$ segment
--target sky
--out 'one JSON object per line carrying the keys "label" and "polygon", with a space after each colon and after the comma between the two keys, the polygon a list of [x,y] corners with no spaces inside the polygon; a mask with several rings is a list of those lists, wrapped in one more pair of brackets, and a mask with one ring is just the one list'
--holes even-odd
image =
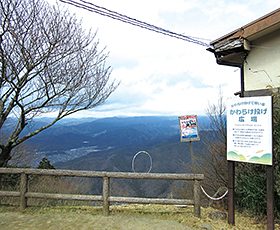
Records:
{"label": "sky", "polygon": [[[73,116],[78,117],[141,116],[159,115],[164,116],[178,116],[191,114],[204,115],[209,104],[217,103],[220,90],[224,98],[232,97],[235,92],[240,91],[240,73],[238,68],[217,65],[214,55],[206,50],[206,47],[173,38],[143,29],[65,4],[59,3],[82,19],[82,25],[85,29],[90,28],[96,30],[101,50],[104,46],[109,55],[106,63],[112,67],[111,78],[119,81],[120,85],[104,104],[88,111],[83,111]],[[271,0],[177,0],[132,0],[87,0],[97,5],[163,28],[178,33],[199,38],[208,43],[280,7],[279,1]],[[52,4],[56,0],[47,0]]]}

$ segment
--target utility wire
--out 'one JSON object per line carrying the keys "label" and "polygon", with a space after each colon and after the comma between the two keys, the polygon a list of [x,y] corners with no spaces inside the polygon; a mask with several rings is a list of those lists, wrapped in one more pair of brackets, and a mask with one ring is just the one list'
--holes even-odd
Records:
{"label": "utility wire", "polygon": [[91,12],[95,13],[117,20],[145,29],[155,32],[159,33],[175,38],[179,39],[199,45],[209,47],[209,44],[206,43],[193,37],[182,34],[176,33],[166,29],[144,22],[117,12],[115,11],[110,10],[104,7],[98,6],[92,3],[82,0],[74,1],[76,0],[60,0],[61,2],[66,3],[79,8],[87,10]]}

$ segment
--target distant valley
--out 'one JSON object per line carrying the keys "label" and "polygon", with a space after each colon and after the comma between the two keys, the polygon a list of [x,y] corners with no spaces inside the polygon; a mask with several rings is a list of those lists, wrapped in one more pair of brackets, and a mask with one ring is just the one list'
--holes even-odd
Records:
{"label": "distant valley", "polygon": [[[95,119],[91,120],[75,119],[66,119],[62,122],[50,128],[31,139],[29,142],[35,150],[37,161],[41,158],[46,157],[56,166],[60,168],[71,168],[89,170],[112,170],[118,160],[112,161],[112,157],[120,156],[127,161],[131,160],[135,153],[142,150],[148,151],[151,156],[161,153],[161,161],[166,160],[165,151],[177,158],[178,152],[183,146],[184,152],[182,160],[188,161],[188,143],[180,143],[180,138],[178,121],[178,117],[127,117],[123,118],[113,117],[114,118]],[[200,133],[203,137],[209,127],[209,123],[207,117],[199,117],[199,124]],[[96,160],[103,160],[103,163],[96,164]],[[128,170],[128,167],[124,167],[119,170]],[[198,143],[193,143],[194,146],[201,145]],[[167,168],[161,170],[172,170]],[[42,119],[36,122],[43,122]],[[127,165],[131,168],[131,163]],[[172,148],[174,152],[170,152]],[[89,159],[92,161],[90,165]]]}
{"label": "distant valley", "polygon": [[[132,160],[136,153],[143,150],[148,152],[152,159],[152,167],[151,172],[176,173],[191,172],[191,158],[189,150],[189,143],[181,143],[180,139],[179,122],[177,117],[111,117],[113,118],[93,119],[65,119],[57,124],[34,137],[29,140],[27,144],[34,151],[33,167],[37,166],[39,162],[43,157],[47,157],[56,168],[63,169],[88,170],[101,171],[119,171],[132,172]],[[160,181],[155,182],[147,181],[120,181],[112,186],[116,192],[126,190],[130,195],[161,196],[165,196],[171,193],[175,188],[177,189],[182,185],[174,184],[176,182]],[[192,143],[194,155],[198,154],[202,155],[207,153],[207,145],[205,140],[211,138],[211,130],[209,130],[209,121],[207,117],[200,116],[198,119],[199,132],[201,141]],[[147,172],[151,166],[149,157],[144,154],[139,154],[134,162],[134,168],[136,172]],[[33,129],[47,121],[40,119],[35,121],[28,129]],[[91,187],[89,193],[100,192],[101,185]]]}

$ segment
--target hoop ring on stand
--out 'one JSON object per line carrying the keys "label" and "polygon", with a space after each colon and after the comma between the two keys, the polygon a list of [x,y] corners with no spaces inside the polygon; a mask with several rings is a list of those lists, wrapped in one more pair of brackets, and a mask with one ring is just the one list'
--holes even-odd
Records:
{"label": "hoop ring on stand", "polygon": [[138,156],[141,154],[144,154],[148,156],[150,161],[150,165],[149,170],[145,173],[150,173],[150,172],[152,169],[152,158],[150,154],[146,151],[140,151],[138,152],[134,155],[134,156],[132,160],[132,171],[135,172],[135,166],[134,168],[135,164],[135,160],[137,157]]}

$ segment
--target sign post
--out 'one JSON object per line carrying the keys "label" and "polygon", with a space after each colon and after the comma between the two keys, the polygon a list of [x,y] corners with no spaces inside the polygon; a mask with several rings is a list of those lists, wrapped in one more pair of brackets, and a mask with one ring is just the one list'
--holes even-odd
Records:
{"label": "sign post", "polygon": [[[272,115],[273,115],[272,102],[272,96],[262,96],[260,97],[254,97],[236,98],[228,101],[227,109],[227,157],[229,164],[229,171],[232,170],[234,176],[234,169],[230,169],[231,164],[234,167],[234,161],[262,164],[267,165],[267,229],[272,230],[274,229],[274,186],[273,160]],[[229,223],[234,225],[234,199],[229,197]],[[229,189],[229,194],[232,188],[232,198],[233,196],[234,188],[234,178],[233,181],[233,185],[230,182],[228,187],[233,186]]]}
{"label": "sign post", "polygon": [[193,141],[199,141],[200,139],[198,132],[197,117],[197,115],[184,115],[186,116],[181,116],[179,117],[180,135],[180,141],[183,142],[189,142],[189,149],[191,157],[192,165],[192,172],[194,171],[193,168],[193,160],[194,160],[192,144]]}

